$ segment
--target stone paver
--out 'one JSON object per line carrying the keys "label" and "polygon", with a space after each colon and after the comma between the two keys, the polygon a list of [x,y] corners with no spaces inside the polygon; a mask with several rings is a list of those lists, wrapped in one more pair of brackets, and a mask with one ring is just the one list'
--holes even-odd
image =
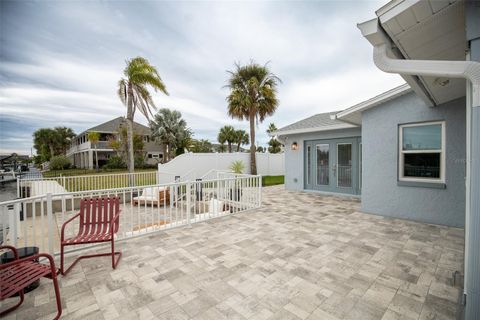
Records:
{"label": "stone paver", "polygon": [[[359,200],[308,193],[289,192],[278,186],[263,189],[263,208],[252,211],[196,224],[191,227],[174,229],[118,243],[117,247],[124,252],[117,270],[112,270],[107,257],[81,261],[67,277],[60,279],[64,319],[327,319],[454,319],[460,289],[451,285],[451,273],[462,268],[463,230],[382,217],[359,212]],[[40,288],[27,295],[23,306],[4,319],[50,319],[55,311],[54,295],[50,282],[42,280]],[[66,260],[73,260],[74,254]]]}

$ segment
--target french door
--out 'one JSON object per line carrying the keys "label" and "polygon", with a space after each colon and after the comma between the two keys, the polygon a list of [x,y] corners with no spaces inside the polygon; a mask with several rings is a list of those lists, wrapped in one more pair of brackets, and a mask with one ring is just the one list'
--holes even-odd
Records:
{"label": "french door", "polygon": [[351,194],[360,194],[360,148],[360,138],[345,138],[343,139],[321,140],[305,141],[305,189]]}

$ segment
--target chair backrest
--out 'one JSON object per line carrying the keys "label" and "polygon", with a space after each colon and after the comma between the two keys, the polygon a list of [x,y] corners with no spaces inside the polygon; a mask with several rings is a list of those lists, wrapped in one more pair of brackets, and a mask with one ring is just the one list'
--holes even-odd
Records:
{"label": "chair backrest", "polygon": [[[83,230],[87,228],[94,233],[107,233],[109,230],[110,223],[115,215],[120,212],[119,205],[120,201],[120,197],[106,197],[102,198],[86,198],[81,200],[80,205],[80,229]],[[115,223],[113,232],[117,234],[119,227],[119,223]]]}

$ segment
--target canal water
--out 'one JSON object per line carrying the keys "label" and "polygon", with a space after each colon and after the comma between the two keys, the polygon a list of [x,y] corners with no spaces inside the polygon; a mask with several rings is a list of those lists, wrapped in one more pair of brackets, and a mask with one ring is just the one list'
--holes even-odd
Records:
{"label": "canal water", "polygon": [[11,200],[14,200],[17,196],[16,181],[11,181],[13,182],[8,182],[0,184],[0,202]]}

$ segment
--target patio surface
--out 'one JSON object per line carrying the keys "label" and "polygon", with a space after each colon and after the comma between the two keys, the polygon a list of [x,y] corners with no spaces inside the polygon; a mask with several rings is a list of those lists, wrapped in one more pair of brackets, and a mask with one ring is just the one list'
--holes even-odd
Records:
{"label": "patio surface", "polygon": [[[62,319],[323,319],[454,319],[460,289],[451,285],[451,273],[456,270],[463,270],[463,229],[451,228],[382,217],[360,213],[358,200],[306,193],[287,192],[280,186],[263,188],[263,208],[196,224],[189,228],[180,228],[117,243],[123,254],[117,270],[112,270],[108,257],[81,261],[66,278],[59,278],[64,309]],[[4,319],[51,319],[56,309],[51,281],[43,279],[40,288],[26,295],[25,304]]]}

